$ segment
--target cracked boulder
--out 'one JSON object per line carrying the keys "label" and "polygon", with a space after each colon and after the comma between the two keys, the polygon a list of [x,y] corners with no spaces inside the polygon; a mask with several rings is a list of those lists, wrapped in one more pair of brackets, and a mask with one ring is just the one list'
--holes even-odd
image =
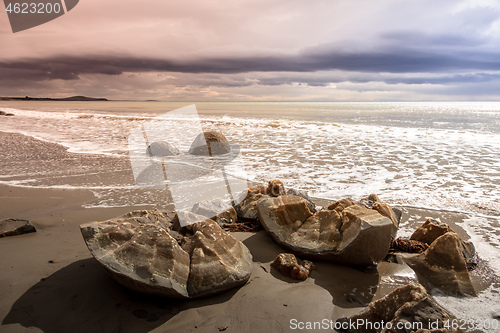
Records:
{"label": "cracked boulder", "polygon": [[330,206],[332,210],[322,210],[313,214],[308,207],[308,203],[306,199],[296,196],[285,195],[283,196],[266,198],[258,201],[257,208],[260,222],[272,239],[284,248],[301,257],[316,259],[354,266],[370,266],[384,259],[389,249],[394,225],[390,218],[384,216],[375,210],[359,206],[349,201]]}
{"label": "cracked boulder", "polygon": [[[389,333],[417,332],[438,333],[464,332],[459,329],[447,329],[445,324],[450,322],[456,318],[437,303],[427,292],[424,287],[418,284],[410,284],[396,289],[382,298],[371,303],[367,308],[357,315],[338,319],[335,325],[337,332],[354,333],[376,333],[380,332]],[[417,330],[410,330],[411,325],[421,328]],[[402,328],[398,329],[398,323],[404,327],[408,324],[408,329]]]}
{"label": "cracked boulder", "polygon": [[112,277],[118,282],[128,288],[138,292],[174,298],[191,298],[218,293],[245,284],[251,273],[252,257],[245,245],[220,228],[216,222],[196,215],[190,212],[182,212],[192,219],[204,221],[181,228],[175,213],[167,211],[135,211],[107,221],[84,224],[80,226],[83,237],[91,253]]}

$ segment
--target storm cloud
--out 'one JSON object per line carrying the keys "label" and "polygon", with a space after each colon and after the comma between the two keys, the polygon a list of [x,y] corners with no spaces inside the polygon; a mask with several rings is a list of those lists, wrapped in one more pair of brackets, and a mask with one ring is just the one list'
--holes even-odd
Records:
{"label": "storm cloud", "polygon": [[[295,56],[283,55],[276,56],[216,58],[202,58],[188,61],[161,59],[149,59],[129,57],[59,57],[40,59],[30,59],[6,62],[0,62],[0,80],[52,80],[56,79],[69,80],[79,79],[79,75],[89,74],[119,75],[129,72],[163,72],[236,74],[254,72],[312,72],[333,70],[374,73],[382,72],[387,73],[444,73],[456,71],[500,71],[500,54],[489,53],[461,54],[442,54],[426,52],[417,52],[413,50],[390,50],[392,51],[369,53],[341,53],[330,51],[320,53],[307,51]],[[459,82],[468,76],[461,75],[449,76],[450,81],[454,76]],[[422,82],[419,78],[415,83]]]}
{"label": "storm cloud", "polygon": [[402,2],[390,0],[353,2],[316,0],[311,2],[276,0],[234,2],[230,4],[189,1],[183,3],[163,2],[147,6],[128,0],[102,2],[90,0],[83,2],[69,14],[48,24],[17,34],[10,34],[4,25],[0,27],[3,51],[0,57],[0,86],[3,95],[49,94],[55,96],[71,94],[99,94],[107,97],[126,98],[184,98],[265,99],[291,99],[331,100],[351,98],[366,98],[359,92],[372,92],[366,95],[367,100],[376,99],[376,92],[382,92],[381,98],[435,99],[437,92],[444,92],[443,99],[466,98],[463,92],[470,92],[472,98],[498,99],[494,90],[500,86],[500,4],[491,0],[461,1],[444,0],[439,2],[427,0]]}

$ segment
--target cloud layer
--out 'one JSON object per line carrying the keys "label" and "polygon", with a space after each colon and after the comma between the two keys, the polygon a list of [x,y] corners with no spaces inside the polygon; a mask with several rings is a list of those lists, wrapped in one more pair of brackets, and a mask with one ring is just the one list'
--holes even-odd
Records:
{"label": "cloud layer", "polygon": [[[377,3],[361,1],[355,5],[348,1],[313,1],[308,5],[298,1],[242,1],[225,7],[217,1],[209,2],[189,1],[182,4],[157,4],[156,10],[139,7],[138,2],[122,1],[119,14],[106,16],[104,9],[111,11],[119,4],[113,0],[104,4],[89,0],[73,10],[79,15],[67,15],[58,23],[22,34],[10,34],[1,26],[0,37],[5,40],[6,50],[0,58],[0,87],[3,95],[70,94],[91,94],[98,90],[103,95],[118,98],[234,99],[339,100],[354,98],[370,100],[379,99],[500,99],[494,88],[500,86],[500,8],[494,1],[439,1],[407,1],[404,5],[399,1],[385,0]],[[92,26],[84,21],[99,7]],[[76,30],[74,23],[84,24],[86,29]]]}

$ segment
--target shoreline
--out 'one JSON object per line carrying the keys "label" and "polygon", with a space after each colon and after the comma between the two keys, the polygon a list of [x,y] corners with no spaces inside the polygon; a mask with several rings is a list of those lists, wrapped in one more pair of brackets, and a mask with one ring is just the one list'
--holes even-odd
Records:
{"label": "shoreline", "polygon": [[[269,265],[279,253],[285,252],[263,231],[246,233],[238,232],[232,234],[249,248],[253,256],[253,272],[247,285],[213,296],[182,301],[156,298],[139,295],[120,286],[108,276],[89,252],[79,230],[79,224],[110,219],[137,209],[152,209],[155,205],[83,208],[97,199],[90,190],[76,189],[21,187],[0,184],[0,219],[13,218],[29,219],[37,229],[36,233],[0,239],[0,266],[4,268],[0,274],[0,309],[1,331],[6,332],[19,332],[28,327],[34,331],[53,332],[63,331],[84,332],[96,331],[149,332],[181,331],[186,332],[217,331],[226,327],[228,332],[288,332],[290,320],[295,319],[304,322],[331,320],[356,314],[371,301],[381,298],[398,287],[416,281],[414,272],[406,265],[382,262],[374,270],[364,270],[323,262],[315,261],[316,268],[305,282],[297,282],[281,275]],[[11,160],[2,162],[3,166],[29,163],[37,170],[58,166],[70,168],[92,167],[94,163],[123,162],[123,159],[70,153],[62,146],[33,139],[19,140],[20,136],[8,133],[17,150]],[[428,218],[438,218],[452,227],[462,238],[469,239],[463,223],[470,215],[453,212],[403,207],[402,236],[419,226]],[[488,293],[488,289],[500,285],[499,275],[483,259],[481,267],[470,274],[478,294]],[[448,304],[441,304],[460,318],[473,316],[464,309],[461,299],[454,299]],[[6,140],[0,148],[0,156],[13,147]],[[114,179],[103,178],[112,183]]]}

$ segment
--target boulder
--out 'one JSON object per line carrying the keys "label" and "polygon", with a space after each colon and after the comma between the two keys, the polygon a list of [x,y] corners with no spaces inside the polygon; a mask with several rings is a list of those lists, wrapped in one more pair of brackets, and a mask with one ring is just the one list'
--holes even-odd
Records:
{"label": "boulder", "polygon": [[0,238],[3,237],[14,236],[24,234],[31,233],[36,231],[35,227],[27,220],[17,219],[12,218],[0,221]]}
{"label": "boulder", "polygon": [[193,213],[204,216],[217,222],[221,226],[228,223],[233,223],[237,221],[237,213],[233,206],[226,202],[221,199],[216,199],[214,200],[206,200],[195,204],[192,209]]}
{"label": "boulder", "polygon": [[[448,232],[455,232],[448,224],[440,222],[436,220],[430,218],[411,235],[410,239],[418,241],[425,243],[429,245],[435,241],[435,240]],[[471,242],[462,240],[457,234],[457,236],[460,240],[460,247],[468,269],[470,270],[474,269],[477,265],[478,260],[476,251],[474,246]]]}
{"label": "boulder", "polygon": [[391,235],[393,224],[391,220],[374,210],[355,205],[343,209],[335,210],[319,211],[314,214],[308,209],[307,200],[301,197],[286,195],[285,196],[266,198],[259,201],[257,205],[259,220],[264,228],[274,241],[293,253],[302,257],[317,259],[355,266],[370,266],[382,260],[387,254],[391,241]]}
{"label": "boulder", "polygon": [[466,262],[463,256],[462,247],[462,241],[456,233],[452,232],[448,232],[434,240],[426,251],[416,256],[407,258],[406,263],[416,272],[418,280],[429,290],[436,288],[453,295],[467,295],[476,296],[476,293],[471,282]]}
{"label": "boulder", "polygon": [[175,147],[173,145],[166,141],[157,141],[150,144],[147,149],[147,154],[150,156],[162,157],[171,156],[175,156],[180,154],[180,151]]}
{"label": "boulder", "polygon": [[422,330],[418,330],[419,333],[423,332],[429,333],[464,332],[459,329],[449,330],[443,327],[446,322],[450,323],[456,318],[439,305],[426,291],[424,287],[418,284],[410,284],[396,289],[382,298],[373,302],[364,310],[360,313],[354,316],[341,318],[336,321],[335,326],[337,332],[354,333],[373,333],[380,332],[389,333],[418,332],[413,330],[397,329],[397,323],[399,322],[404,324],[408,323],[409,328],[412,323],[421,326]]}
{"label": "boulder", "polygon": [[154,211],[135,211],[109,221],[88,223],[80,226],[83,237],[91,253],[115,280],[126,287],[139,292],[173,298],[190,298],[214,294],[244,284],[251,274],[252,257],[245,245],[220,228],[216,222],[189,212],[183,212],[189,216],[183,218],[204,221],[181,228],[174,212],[153,210]]}
{"label": "boulder", "polygon": [[193,142],[188,152],[193,155],[201,155],[208,156],[224,154],[230,153],[231,149],[230,145],[227,139],[221,132],[215,131],[208,131],[198,135]]}
{"label": "boulder", "polygon": [[314,265],[311,261],[305,260],[301,266],[294,254],[288,253],[280,253],[276,258],[270,265],[275,268],[282,274],[291,278],[295,280],[306,280],[310,273],[314,269]]}

